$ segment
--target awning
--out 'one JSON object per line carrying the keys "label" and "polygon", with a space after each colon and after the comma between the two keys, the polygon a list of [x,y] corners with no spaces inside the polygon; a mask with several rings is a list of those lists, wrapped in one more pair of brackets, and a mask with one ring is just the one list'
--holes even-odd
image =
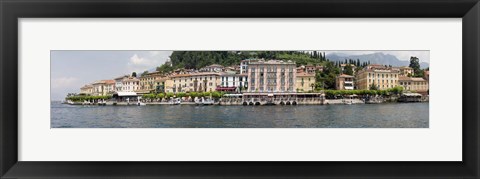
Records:
{"label": "awning", "polygon": [[236,89],[236,87],[218,87],[217,86],[216,91],[235,91]]}
{"label": "awning", "polygon": [[122,97],[125,96],[138,96],[137,93],[133,92],[115,92],[114,95],[117,95]]}

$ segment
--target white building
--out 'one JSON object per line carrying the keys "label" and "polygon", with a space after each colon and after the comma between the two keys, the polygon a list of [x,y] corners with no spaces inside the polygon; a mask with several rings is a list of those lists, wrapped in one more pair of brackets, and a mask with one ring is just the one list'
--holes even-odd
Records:
{"label": "white building", "polygon": [[135,77],[127,77],[129,78],[124,78],[122,81],[122,91],[125,92],[133,92],[137,90],[139,90],[139,79]]}
{"label": "white building", "polygon": [[123,91],[123,79],[128,78],[128,76],[126,75],[124,76],[118,77],[114,79],[115,81],[115,91],[119,92]]}
{"label": "white building", "polygon": [[248,86],[248,82],[247,77],[248,77],[247,73],[242,74],[238,74],[225,72],[226,73],[221,73],[220,78],[220,86],[218,86],[216,90],[219,91],[232,91],[241,92],[242,90],[246,90]]}

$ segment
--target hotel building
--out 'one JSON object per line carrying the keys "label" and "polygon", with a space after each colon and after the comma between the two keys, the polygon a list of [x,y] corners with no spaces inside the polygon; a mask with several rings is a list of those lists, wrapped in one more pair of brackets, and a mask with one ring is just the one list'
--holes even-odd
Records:
{"label": "hotel building", "polygon": [[177,93],[178,92],[207,92],[215,91],[216,87],[221,84],[220,83],[220,74],[218,73],[205,72],[203,73],[179,74],[171,76],[170,77],[173,82],[171,90],[171,92]]}
{"label": "hotel building", "polygon": [[101,81],[97,81],[92,84],[93,90],[92,95],[97,96],[102,96],[115,92],[115,80],[99,80]]}
{"label": "hotel building", "polygon": [[[306,92],[311,91],[314,89],[315,81],[315,73],[310,73],[302,72],[296,74],[296,91],[299,92]],[[313,88],[312,86],[313,84]]]}
{"label": "hotel building", "polygon": [[355,77],[350,75],[342,74],[336,77],[336,81],[335,85],[337,90],[353,90],[354,88],[354,79]]}
{"label": "hotel building", "polygon": [[247,69],[248,73],[248,92],[295,92],[296,67],[295,63],[290,61],[286,62],[277,60],[271,60],[267,61],[261,60],[256,62],[250,62]]}
{"label": "hotel building", "polygon": [[235,72],[225,72],[220,74],[220,87],[219,85],[216,89],[216,91],[231,91],[231,92],[235,91],[239,92],[242,91],[248,87],[248,76],[246,73],[242,74],[235,74]]}
{"label": "hotel building", "polygon": [[374,85],[379,89],[385,89],[392,88],[398,85],[398,80],[400,72],[394,68],[386,67],[382,65],[368,65],[363,69],[359,71],[358,71],[356,79],[357,79],[356,84],[356,85],[359,89],[366,90],[370,89],[370,85]]}

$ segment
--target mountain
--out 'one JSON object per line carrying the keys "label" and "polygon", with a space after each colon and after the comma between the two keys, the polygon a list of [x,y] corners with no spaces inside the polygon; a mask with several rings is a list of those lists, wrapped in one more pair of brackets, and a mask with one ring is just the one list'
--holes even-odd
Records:
{"label": "mountain", "polygon": [[[345,59],[360,60],[360,62],[366,62],[370,61],[370,64],[393,65],[391,66],[409,66],[410,62],[408,61],[403,61],[399,60],[396,56],[379,52],[377,53],[358,55],[349,55],[341,53],[335,53],[327,54],[325,57],[331,61],[345,61]],[[429,63],[424,62],[420,62],[421,69],[429,67]]]}

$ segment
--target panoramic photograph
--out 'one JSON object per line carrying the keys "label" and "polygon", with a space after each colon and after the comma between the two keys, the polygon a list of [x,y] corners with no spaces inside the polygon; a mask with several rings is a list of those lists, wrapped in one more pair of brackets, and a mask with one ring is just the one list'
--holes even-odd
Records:
{"label": "panoramic photograph", "polygon": [[156,50],[133,51],[129,50],[53,50],[50,57],[51,77],[50,81],[51,93],[51,128],[429,128],[429,76],[430,52],[426,50],[355,51],[351,50],[265,51],[178,51]]}

